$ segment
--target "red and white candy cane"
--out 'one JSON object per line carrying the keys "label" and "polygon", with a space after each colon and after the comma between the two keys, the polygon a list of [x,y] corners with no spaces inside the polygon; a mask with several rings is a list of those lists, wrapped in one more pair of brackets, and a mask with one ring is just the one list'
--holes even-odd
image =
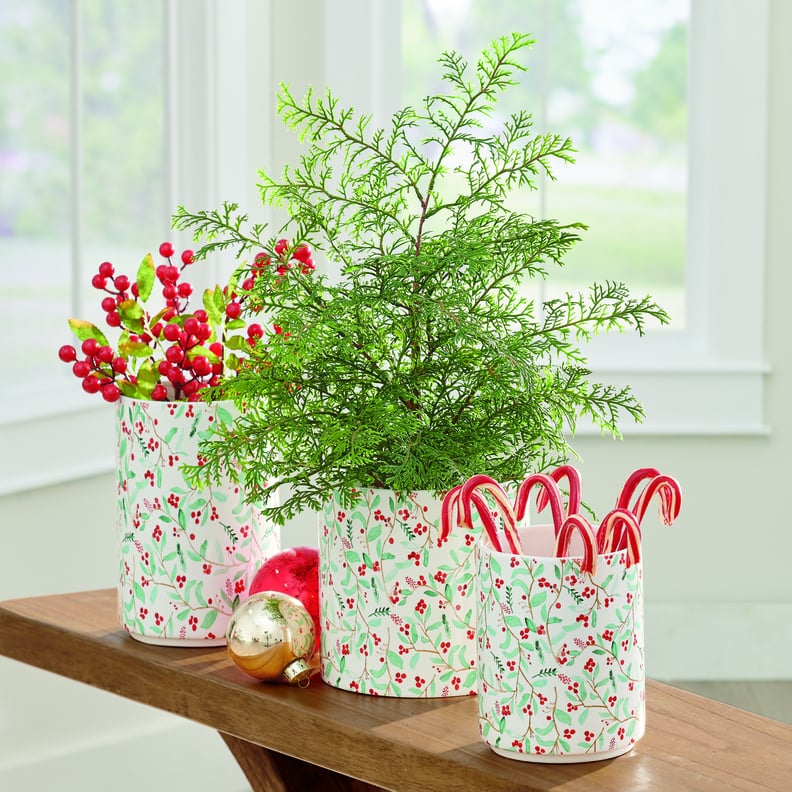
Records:
{"label": "red and white candy cane", "polygon": [[581,572],[596,573],[597,563],[597,546],[593,527],[585,517],[579,514],[571,514],[566,517],[556,538],[555,551],[555,556],[561,558],[568,556],[570,540],[575,530],[583,537],[584,553],[580,568]]}
{"label": "red and white candy cane", "polygon": [[601,524],[597,533],[597,544],[600,554],[608,554],[627,549],[627,568],[641,560],[641,534],[637,519],[633,513],[627,509],[617,507],[607,514]]}
{"label": "red and white candy cane", "polygon": [[[557,483],[566,478],[569,494],[569,498],[565,512],[565,516],[579,513],[581,501],[581,479],[579,471],[572,465],[565,464],[556,468],[548,474]],[[548,491],[545,487],[538,492],[536,503],[537,511],[542,512],[548,503]]]}
{"label": "red and white candy cane", "polygon": [[681,490],[677,481],[672,477],[660,474],[654,477],[639,496],[631,510],[636,515],[639,526],[644,516],[651,500],[656,493],[659,498],[659,511],[661,520],[664,525],[671,525],[678,516],[681,508]]}
{"label": "red and white candy cane", "polygon": [[[465,510],[461,504],[462,485],[458,485],[447,492],[441,504],[441,528],[440,541],[446,541],[454,525],[458,525],[465,528],[472,528],[472,522],[470,510]],[[502,552],[502,547],[496,522],[483,496],[477,492],[471,493],[471,499],[478,512],[485,530],[492,545],[496,552]]]}
{"label": "red and white candy cane", "polygon": [[453,527],[459,524],[463,518],[459,501],[459,496],[461,492],[462,486],[458,485],[448,491],[444,496],[441,503],[441,530],[439,539],[442,543],[447,540]]}
{"label": "red and white candy cane", "polygon": [[522,555],[522,550],[519,535],[517,531],[517,521],[514,510],[508,495],[501,485],[491,477],[483,474],[473,475],[463,486],[460,496],[462,509],[465,510],[465,524],[470,525],[471,503],[478,490],[482,490],[492,497],[500,513],[502,526],[510,552]]}
{"label": "red and white candy cane", "polygon": [[660,474],[659,470],[650,467],[637,469],[631,473],[625,482],[619,495],[616,502],[616,508],[630,508],[630,504],[634,494],[639,484],[643,481],[654,478]]}
{"label": "red and white candy cane", "polygon": [[521,553],[512,506],[503,488],[488,476],[474,476],[465,484],[452,488],[444,497],[441,509],[441,529],[440,540],[445,542],[455,524],[470,529],[472,525],[472,506],[475,506],[493,548],[498,552],[503,552],[503,545],[501,541],[499,528],[486,500],[476,488],[481,488],[490,493],[498,504],[504,525],[508,544],[512,552]]}
{"label": "red and white candy cane", "polygon": [[540,486],[544,491],[547,501],[550,505],[554,527],[554,534],[557,538],[565,517],[563,505],[563,497],[555,480],[549,474],[536,473],[528,476],[520,486],[516,497],[515,510],[516,521],[518,525],[525,518],[530,498],[530,492],[534,486]]}

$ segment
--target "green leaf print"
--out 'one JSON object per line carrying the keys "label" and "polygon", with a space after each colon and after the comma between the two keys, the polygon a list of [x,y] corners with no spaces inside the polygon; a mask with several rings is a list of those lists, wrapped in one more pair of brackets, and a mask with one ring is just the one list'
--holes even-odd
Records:
{"label": "green leaf print", "polygon": [[402,655],[390,649],[387,653],[388,662],[393,666],[402,670],[403,666],[403,660]]}
{"label": "green leaf print", "polygon": [[229,427],[233,422],[233,417],[231,413],[226,409],[218,405],[216,413],[217,421]]}
{"label": "green leaf print", "polygon": [[547,591],[543,590],[531,596],[530,605],[532,608],[536,608],[540,606],[546,602],[547,598]]}
{"label": "green leaf print", "polygon": [[211,609],[206,612],[200,624],[201,629],[207,629],[211,627],[214,623],[218,615],[218,611]]}
{"label": "green leaf print", "polygon": [[570,714],[565,710],[558,707],[554,712],[555,719],[559,722],[568,725],[572,725],[572,718]]}

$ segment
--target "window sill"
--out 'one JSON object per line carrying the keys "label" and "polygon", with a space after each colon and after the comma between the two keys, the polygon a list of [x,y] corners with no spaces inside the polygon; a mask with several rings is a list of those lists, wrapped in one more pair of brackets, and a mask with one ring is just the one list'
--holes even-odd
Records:
{"label": "window sill", "polygon": [[[749,364],[725,363],[705,366],[666,366],[649,364],[639,368],[593,367],[592,379],[603,384],[620,386],[629,385],[635,396],[644,406],[646,417],[642,424],[624,420],[621,430],[624,436],[680,435],[687,436],[767,436],[771,430],[764,422],[764,386],[769,367],[763,364]],[[580,420],[576,435],[600,434],[599,429],[590,422]]]}

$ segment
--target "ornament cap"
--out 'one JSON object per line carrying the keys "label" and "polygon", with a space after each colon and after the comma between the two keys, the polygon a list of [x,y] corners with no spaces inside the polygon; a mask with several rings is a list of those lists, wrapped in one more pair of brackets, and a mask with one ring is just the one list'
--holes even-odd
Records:
{"label": "ornament cap", "polygon": [[313,672],[313,668],[305,658],[299,657],[289,663],[282,671],[282,676],[285,681],[292,685],[297,685],[301,687],[307,687],[310,682],[310,677]]}

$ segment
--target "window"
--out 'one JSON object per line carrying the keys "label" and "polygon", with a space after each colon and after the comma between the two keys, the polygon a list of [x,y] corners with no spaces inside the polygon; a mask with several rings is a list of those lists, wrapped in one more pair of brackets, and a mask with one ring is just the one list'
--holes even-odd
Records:
{"label": "window", "polygon": [[[0,186],[0,314],[6,319],[2,359],[6,380],[0,394],[0,494],[110,470],[113,458],[113,408],[83,393],[68,368],[57,360],[57,348],[72,339],[66,320],[72,316],[103,322],[90,278],[100,262],[109,259],[130,273],[165,238],[182,248],[191,242],[170,231],[171,214],[180,202],[193,207],[216,206],[226,199],[248,206],[257,221],[256,168],[267,160],[274,95],[268,63],[268,35],[280,12],[267,3],[203,3],[136,0],[122,4],[109,0],[10,0],[0,8]],[[194,275],[193,284],[201,288],[225,279],[234,262],[211,261]],[[289,8],[291,28],[299,25],[300,10]]]}
{"label": "window", "polygon": [[589,348],[589,359],[599,380],[630,383],[648,411],[645,424],[622,427],[626,433],[762,433],[763,364],[761,338],[765,158],[767,4],[708,0],[623,0],[507,0],[497,5],[478,0],[403,2],[402,44],[405,99],[415,102],[432,87],[424,82],[436,52],[451,47],[472,58],[491,38],[513,30],[530,31],[537,40],[529,72],[521,81],[520,105],[534,109],[537,132],[547,130],[571,136],[579,151],[576,165],[557,171],[558,180],[520,198],[519,209],[568,221],[580,220],[591,226],[563,269],[553,273],[546,295],[605,279],[626,281],[635,294],[651,293],[672,315],[672,325],[641,338],[626,336],[596,338]]}
{"label": "window", "polygon": [[575,167],[557,166],[551,189],[542,174],[536,181],[536,190],[519,191],[513,208],[537,216],[552,216],[564,222],[581,220],[589,226],[582,243],[572,250],[563,269],[554,269],[544,291],[548,297],[601,280],[627,281],[636,292],[651,292],[673,316],[676,329],[684,326],[684,261],[686,193],[686,103],[689,0],[644,0],[640,3],[618,1],[604,4],[599,0],[504,2],[494,5],[483,0],[428,0],[403,5],[404,99],[411,103],[419,102],[427,90],[426,73],[433,73],[432,58],[442,49],[454,48],[472,61],[492,39],[511,30],[529,31],[537,41],[528,57],[529,71],[517,75],[518,85],[503,97],[494,125],[502,123],[508,113],[527,108],[533,113],[535,133],[554,132],[571,137],[577,149]]}
{"label": "window", "polygon": [[[455,43],[439,34],[429,43],[428,13],[444,7],[442,20],[460,35],[464,12],[484,9],[472,32],[488,38],[515,29],[530,29],[538,40],[533,77],[548,87],[541,123],[589,144],[636,139],[669,166],[657,212],[668,238],[645,287],[675,314],[674,326],[641,339],[630,335],[598,338],[588,353],[597,378],[630,383],[647,408],[648,420],[634,432],[755,433],[763,430],[762,314],[768,0],[690,0],[687,28],[687,123],[675,116],[645,119],[638,133],[620,115],[630,91],[614,94],[618,82],[595,82],[594,100],[581,89],[592,69],[588,49],[607,77],[620,40],[634,44],[635,32],[610,39],[606,23],[623,23],[611,0],[529,0],[483,5],[480,0],[348,0],[234,4],[89,0],[7,0],[0,9],[0,306],[6,325],[2,357],[6,378],[0,397],[0,493],[109,469],[112,459],[112,410],[84,394],[54,352],[68,337],[67,316],[90,316],[96,297],[85,284],[99,261],[114,258],[132,268],[161,238],[187,245],[168,231],[171,212],[180,203],[205,208],[233,199],[263,220],[255,186],[257,168],[277,169],[296,154],[294,140],[273,117],[275,88],[284,79],[299,93],[309,84],[333,86],[348,102],[382,120],[416,92],[416,70],[426,74],[439,49]],[[605,189],[596,164],[581,145],[580,159],[547,193],[541,213],[589,221],[593,227],[567,274],[588,284],[586,256],[606,258],[598,224],[578,202],[585,193]],[[621,76],[650,81],[651,67],[665,47],[678,77],[688,3],[645,0],[639,5],[658,9],[649,44]],[[626,218],[632,251],[613,254],[619,266],[648,248],[656,254],[658,231],[644,239]],[[575,118],[581,105],[607,122],[602,139]],[[554,40],[561,37],[572,55],[554,60]],[[595,34],[586,26],[584,10],[596,19]],[[224,275],[209,268],[207,280],[214,283]],[[646,143],[659,128],[668,139]],[[462,41],[473,52],[484,42]],[[656,113],[656,100],[640,112]]]}
{"label": "window", "polygon": [[[4,452],[2,490],[15,489],[46,475],[51,453],[61,457],[55,467],[82,473],[111,457],[112,447],[102,448],[98,441],[108,424],[106,411],[99,414],[54,352],[71,337],[66,320],[71,315],[100,322],[98,303],[89,281],[101,261],[109,259],[125,269],[134,269],[142,256],[141,240],[156,240],[168,232],[166,148],[164,113],[166,60],[164,5],[135,2],[120,4],[107,0],[77,0],[67,3],[44,0],[8,0],[0,11],[0,185],[0,276],[4,285],[0,297],[0,312],[6,317],[3,362],[7,380],[2,391],[0,421]],[[75,419],[81,434],[67,439],[58,423]],[[101,422],[103,432],[95,432],[94,420]],[[88,451],[82,462],[78,447]],[[64,411],[78,413],[64,420]],[[33,442],[48,435],[50,442]]]}

